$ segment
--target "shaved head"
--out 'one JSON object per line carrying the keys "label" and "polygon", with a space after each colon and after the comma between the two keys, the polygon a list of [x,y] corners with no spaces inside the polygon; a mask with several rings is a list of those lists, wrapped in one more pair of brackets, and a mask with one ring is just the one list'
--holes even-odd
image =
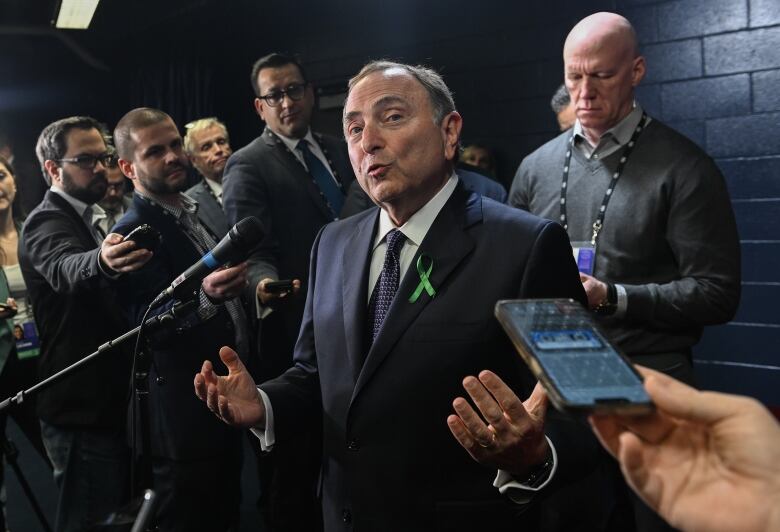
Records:
{"label": "shaved head", "polygon": [[564,58],[567,54],[567,50],[576,49],[580,50],[585,49],[596,52],[605,47],[622,51],[630,60],[638,57],[638,44],[635,30],[627,19],[617,14],[608,12],[599,12],[585,18],[575,25],[568,35],[564,45]]}
{"label": "shaved head", "polygon": [[634,90],[645,74],[645,60],[639,54],[636,34],[628,19],[613,13],[601,12],[586,17],[574,26],[565,41],[563,53],[565,69],[565,83],[575,110],[576,115],[586,137],[595,146],[603,134],[627,116],[634,107]]}

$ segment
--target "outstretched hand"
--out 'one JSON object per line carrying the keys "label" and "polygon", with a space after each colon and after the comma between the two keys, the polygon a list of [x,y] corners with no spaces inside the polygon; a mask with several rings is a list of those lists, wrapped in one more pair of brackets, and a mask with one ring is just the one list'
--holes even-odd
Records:
{"label": "outstretched hand", "polygon": [[219,352],[220,358],[226,366],[229,372],[227,376],[219,376],[214,372],[212,363],[208,360],[204,361],[200,373],[196,374],[194,380],[195,393],[201,400],[206,402],[208,408],[229,425],[240,427],[262,426],[265,422],[265,410],[254,381],[235,352],[228,347],[222,347]]}
{"label": "outstretched hand", "polygon": [[105,238],[101,245],[100,256],[100,261],[111,270],[118,273],[127,273],[135,271],[144,266],[151,259],[153,252],[143,248],[138,248],[135,242],[131,240],[125,241],[122,235],[115,233],[109,233]]}
{"label": "outstretched hand", "polygon": [[506,471],[516,476],[524,476],[531,469],[545,460],[549,449],[544,433],[544,423],[547,405],[547,397],[542,387],[537,385],[529,398],[524,402],[493,372],[484,369],[477,377],[469,376],[463,380],[463,386],[481,413],[477,414],[466,399],[459,397],[452,402],[456,413],[447,418],[448,425],[453,435],[472,457],[481,464]]}
{"label": "outstretched hand", "polygon": [[710,392],[700,392],[657,372],[641,369],[646,378],[645,387],[657,408],[655,413],[643,417],[605,416],[592,416],[589,421],[603,445],[619,462],[627,481],[644,501],[675,527],[685,530],[730,531],[734,530],[749,531],[769,530],[780,525],[780,426],[767,410],[753,399]]}

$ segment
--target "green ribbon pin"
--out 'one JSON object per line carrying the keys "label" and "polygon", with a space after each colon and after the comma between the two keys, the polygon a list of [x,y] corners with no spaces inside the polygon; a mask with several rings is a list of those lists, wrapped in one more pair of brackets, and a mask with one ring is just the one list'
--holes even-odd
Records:
{"label": "green ribbon pin", "polygon": [[[419,256],[416,262],[416,267],[420,280],[420,281],[416,288],[409,298],[409,303],[415,303],[419,298],[424,289],[432,299],[436,295],[436,291],[429,281],[429,277],[433,268],[433,259],[424,254]],[[430,260],[430,262],[426,270],[423,265],[423,258]]]}

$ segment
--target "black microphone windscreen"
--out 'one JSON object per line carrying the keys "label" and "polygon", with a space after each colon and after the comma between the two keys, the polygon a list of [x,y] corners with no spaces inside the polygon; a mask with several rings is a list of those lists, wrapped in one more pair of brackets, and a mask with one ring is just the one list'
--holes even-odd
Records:
{"label": "black microphone windscreen", "polygon": [[231,238],[235,243],[247,248],[251,248],[258,244],[264,237],[264,231],[263,226],[257,217],[249,216],[239,221],[230,231]]}

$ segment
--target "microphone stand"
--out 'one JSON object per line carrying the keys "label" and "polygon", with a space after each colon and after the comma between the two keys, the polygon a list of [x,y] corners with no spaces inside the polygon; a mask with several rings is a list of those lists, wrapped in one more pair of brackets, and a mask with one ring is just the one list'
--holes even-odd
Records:
{"label": "microphone stand", "polygon": [[[23,403],[28,396],[32,396],[74,373],[78,371],[104,353],[132,338],[137,336],[141,331],[154,331],[174,324],[177,316],[188,312],[197,306],[198,302],[194,299],[183,301],[177,301],[170,310],[148,319],[138,326],[116,338],[101,345],[96,351],[25,390],[21,390],[17,394],[7,398],[0,403],[0,413]],[[147,486],[151,488],[151,479],[150,440],[148,410],[148,374],[151,363],[151,356],[146,355],[143,351],[138,351],[134,364],[135,372],[133,376],[135,394],[139,404],[139,411],[142,448],[138,467],[143,468],[141,479]],[[131,491],[135,494],[136,486],[133,482]]]}

